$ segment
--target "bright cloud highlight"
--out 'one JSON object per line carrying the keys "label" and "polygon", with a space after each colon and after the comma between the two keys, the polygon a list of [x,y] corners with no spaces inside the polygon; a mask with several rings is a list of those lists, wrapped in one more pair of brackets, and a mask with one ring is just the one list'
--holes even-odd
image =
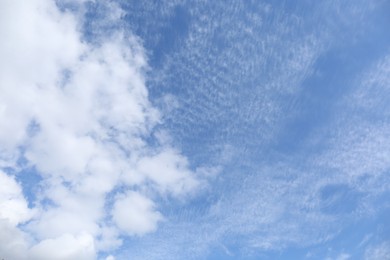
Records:
{"label": "bright cloud highlight", "polygon": [[[0,219],[5,231],[0,234],[0,240],[9,241],[0,249],[0,255],[13,259],[94,259],[98,252],[116,249],[120,244],[120,233],[125,236],[142,235],[156,230],[160,221],[164,218],[153,199],[157,192],[168,193],[173,196],[184,195],[198,187],[198,181],[194,173],[188,167],[185,157],[165,143],[154,147],[148,145],[146,139],[160,120],[160,113],[149,103],[145,80],[146,59],[143,49],[136,38],[120,30],[103,41],[93,44],[83,40],[79,15],[66,10],[61,12],[55,2],[47,0],[28,1],[1,1],[0,36],[3,40],[0,44],[1,59],[0,64],[0,165],[10,173],[0,172]],[[26,169],[33,171],[42,178],[37,184],[36,200],[31,202],[33,208],[28,208],[19,183],[11,176],[11,172],[21,176],[31,174]],[[114,202],[107,198],[113,195]]]}

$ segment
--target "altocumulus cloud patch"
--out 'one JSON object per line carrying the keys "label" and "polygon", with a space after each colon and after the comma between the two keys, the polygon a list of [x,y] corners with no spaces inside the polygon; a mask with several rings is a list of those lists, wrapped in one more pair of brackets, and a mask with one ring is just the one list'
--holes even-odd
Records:
{"label": "altocumulus cloud patch", "polygon": [[3,0],[0,6],[0,259],[335,259],[387,259],[389,254],[390,143],[389,105],[390,63],[388,24],[389,4],[385,1],[324,1],[320,3],[303,1],[236,1],[228,4],[222,1],[105,1]]}

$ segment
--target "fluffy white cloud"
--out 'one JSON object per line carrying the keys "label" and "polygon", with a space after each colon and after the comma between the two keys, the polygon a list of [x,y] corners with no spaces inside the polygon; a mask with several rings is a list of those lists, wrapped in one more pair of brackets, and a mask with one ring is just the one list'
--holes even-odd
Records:
{"label": "fluffy white cloud", "polygon": [[[109,204],[108,195],[117,192],[116,187],[125,185],[128,190],[135,187],[140,190],[155,190],[161,194],[182,195],[194,190],[199,182],[189,167],[187,159],[165,141],[157,150],[148,146],[145,137],[150,135],[154,126],[160,122],[162,116],[149,102],[144,73],[147,63],[142,47],[135,38],[123,32],[112,33],[96,45],[85,42],[79,29],[81,16],[68,11],[60,11],[55,2],[50,0],[14,1],[8,0],[0,2],[0,59],[0,167],[11,167],[15,173],[23,167],[16,162],[21,158],[27,160],[27,166],[33,166],[42,178],[33,218],[19,186],[12,177],[0,171],[0,217],[7,227],[0,240],[10,237],[16,243],[2,245],[2,255],[20,260],[18,247],[31,248],[30,254],[33,259],[94,259],[98,250],[110,250],[122,244],[118,234],[139,235],[154,231],[163,217],[157,210],[158,206],[149,197],[132,191],[116,196],[112,212],[108,212]],[[24,233],[14,226],[27,221]],[[110,16],[110,23],[120,18],[120,9],[114,16]],[[29,235],[39,242],[35,244],[24,238]]]}
{"label": "fluffy white cloud", "polygon": [[22,260],[27,258],[28,243],[27,241],[28,239],[26,235],[16,227],[6,220],[0,218],[0,257],[3,259],[18,259]]}
{"label": "fluffy white cloud", "polygon": [[75,236],[69,234],[65,234],[55,239],[49,239],[42,241],[38,244],[31,248],[29,254],[31,259],[44,260],[57,259],[61,260],[84,259],[86,260],[91,259],[95,259],[95,253],[93,241],[93,237],[86,233],[82,233],[81,235]]}
{"label": "fluffy white cloud", "polygon": [[32,217],[32,211],[28,208],[27,203],[23,195],[22,190],[18,183],[11,177],[4,173],[5,172],[0,171],[0,220],[7,220],[10,224],[15,225],[22,223],[28,220]]}
{"label": "fluffy white cloud", "polygon": [[59,13],[53,1],[32,0],[27,3],[18,1],[2,1],[0,13],[0,37],[3,39],[0,44],[0,54],[2,58],[0,62],[0,118],[1,122],[0,133],[0,147],[1,161],[7,165],[11,164],[12,160],[16,160],[15,150],[26,137],[26,128],[29,124],[36,106],[33,102],[39,93],[37,89],[43,89],[58,79],[58,73],[62,68],[72,65],[85,47],[79,40],[79,35],[76,29],[76,22],[70,14]]}
{"label": "fluffy white cloud", "polygon": [[118,227],[122,230],[131,235],[141,235],[150,232],[154,231],[157,227],[157,223],[163,219],[162,215],[155,210],[155,206],[153,201],[142,195],[136,192],[128,192],[119,196],[118,197],[115,202],[112,214],[113,214],[113,219]]}
{"label": "fluffy white cloud", "polygon": [[175,195],[184,194],[196,187],[198,184],[197,180],[192,176],[192,172],[188,168],[188,163],[186,158],[182,156],[172,149],[167,149],[155,155],[141,158],[138,163],[138,168],[141,173],[146,176],[155,183],[160,191],[164,193],[166,192],[170,192]]}
{"label": "fluffy white cloud", "polygon": [[27,203],[23,195],[20,185],[16,182],[14,178],[0,171],[0,249],[0,257],[7,259],[25,259],[28,247],[27,236],[17,228],[17,225],[21,224],[29,220],[33,215],[33,211],[28,208]]}

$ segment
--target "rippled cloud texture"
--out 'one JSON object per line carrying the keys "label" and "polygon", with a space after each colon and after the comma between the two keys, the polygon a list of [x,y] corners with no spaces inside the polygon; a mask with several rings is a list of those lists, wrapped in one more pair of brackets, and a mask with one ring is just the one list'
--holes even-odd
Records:
{"label": "rippled cloud texture", "polygon": [[0,182],[0,259],[326,259],[388,259],[390,238],[390,140],[390,37],[388,33],[390,5],[385,1],[324,1],[320,3],[277,1],[236,1],[229,4],[222,1],[100,1],[0,0]]}

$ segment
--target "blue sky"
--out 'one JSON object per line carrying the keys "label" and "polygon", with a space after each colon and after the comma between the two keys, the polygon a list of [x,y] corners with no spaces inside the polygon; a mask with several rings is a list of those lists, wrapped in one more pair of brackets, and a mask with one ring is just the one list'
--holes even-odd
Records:
{"label": "blue sky", "polygon": [[353,259],[390,259],[390,106],[388,102],[390,95],[390,5],[388,1],[231,1],[113,1],[33,0],[28,2],[7,0],[0,3],[0,56],[0,173],[0,258],[9,259]]}

